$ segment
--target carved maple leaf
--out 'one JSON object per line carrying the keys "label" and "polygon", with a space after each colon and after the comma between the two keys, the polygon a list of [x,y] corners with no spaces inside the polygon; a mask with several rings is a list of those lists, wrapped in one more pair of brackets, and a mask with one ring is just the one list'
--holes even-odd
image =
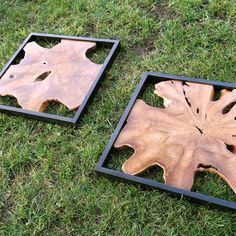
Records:
{"label": "carved maple leaf", "polygon": [[[164,99],[164,108],[156,108],[148,105],[143,101],[138,99],[132,109],[127,120],[127,123],[119,135],[115,143],[115,147],[129,146],[135,150],[133,155],[124,163],[122,168],[124,172],[133,175],[139,174],[151,166],[158,165],[164,169],[164,176],[165,183],[170,185],[188,190],[191,190],[194,180],[194,175],[196,171],[207,171],[215,173],[224,179],[236,194],[236,155],[233,153],[236,142],[236,105],[236,91],[228,91],[222,90],[219,100],[213,101],[214,91],[214,86],[187,82],[173,81],[164,81],[155,85],[155,93]],[[230,146],[232,150],[228,150]]]}
{"label": "carved maple leaf", "polygon": [[56,101],[61,103],[68,107],[71,110],[78,108],[86,95],[97,75],[102,65],[99,65],[92,62],[86,57],[86,52],[95,49],[96,43],[82,41],[64,40],[60,40],[62,42],[50,49],[41,47],[35,42],[28,43],[24,48],[25,56],[18,65],[11,65],[2,77],[0,81],[0,96],[11,96],[15,97],[22,108],[35,111],[43,111],[47,106],[49,101]]}

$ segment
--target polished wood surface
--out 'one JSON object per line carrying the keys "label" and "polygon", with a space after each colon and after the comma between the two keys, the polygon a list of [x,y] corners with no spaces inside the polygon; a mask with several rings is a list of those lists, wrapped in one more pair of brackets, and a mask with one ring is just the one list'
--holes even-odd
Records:
{"label": "polished wood surface", "polygon": [[73,110],[79,107],[95,79],[102,65],[99,65],[92,62],[86,57],[86,52],[95,49],[96,43],[82,41],[68,40],[60,40],[62,42],[51,48],[44,48],[40,46],[35,42],[31,42],[26,45],[24,49],[25,53],[25,57],[16,65],[11,65],[4,75],[2,77],[0,81],[0,96],[11,96],[15,97],[22,108],[34,111],[44,111],[50,101],[59,102],[67,106],[69,110]]}
{"label": "polished wood surface", "polygon": [[226,181],[236,194],[236,156],[235,152],[236,136],[236,91],[221,90],[220,98],[216,98],[215,91],[213,86],[187,82],[175,81],[165,81],[156,84],[154,93],[163,98],[164,104],[164,108],[158,108],[147,105],[144,101],[138,99],[135,104],[127,120],[127,123],[120,133],[115,143],[116,148],[128,146],[134,149],[134,154],[124,163],[122,168],[124,172],[132,175],[136,175],[144,171],[151,166],[158,165],[164,169],[164,179],[167,184],[188,190],[192,188],[194,181],[194,176],[197,171],[205,171],[217,174]]}

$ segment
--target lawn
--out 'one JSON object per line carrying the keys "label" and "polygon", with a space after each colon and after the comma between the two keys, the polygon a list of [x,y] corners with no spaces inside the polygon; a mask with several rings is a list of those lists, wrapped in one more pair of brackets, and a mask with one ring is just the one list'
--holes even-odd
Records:
{"label": "lawn", "polygon": [[[76,127],[59,126],[19,117],[14,117],[0,114],[0,235],[7,235],[166,235],[170,236],[185,235],[236,235],[236,213],[224,211],[192,203],[184,198],[179,199],[157,190],[145,190],[139,187],[97,176],[94,169],[132,94],[144,71],[152,71],[236,83],[236,4],[234,0],[173,0],[167,1],[145,0],[110,1],[100,0],[88,1],[84,0],[74,1],[59,0],[37,1],[19,1],[0,0],[0,67],[2,68],[29,33],[34,32],[109,38],[119,38],[122,44],[120,53],[99,89],[87,112]],[[215,196],[236,201],[235,195],[219,177],[209,174],[197,174],[194,190]],[[109,164],[118,170],[122,163],[120,157],[127,159],[130,154],[130,150],[113,154],[113,163]],[[106,54],[101,50],[89,56],[95,62],[101,63]],[[148,173],[152,178],[159,178],[160,169],[156,168]],[[151,104],[155,104],[156,97],[149,94],[142,95]],[[3,98],[0,103],[15,103],[15,101]],[[64,107],[52,106],[51,111],[60,111]]]}

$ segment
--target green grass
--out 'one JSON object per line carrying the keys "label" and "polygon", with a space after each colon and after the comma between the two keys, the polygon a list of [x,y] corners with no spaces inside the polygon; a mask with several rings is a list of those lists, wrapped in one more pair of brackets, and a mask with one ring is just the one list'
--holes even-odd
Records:
{"label": "green grass", "polygon": [[[98,37],[116,37],[121,39],[122,47],[120,53],[85,115],[77,127],[64,127],[2,114],[0,116],[0,235],[166,235],[170,236],[185,235],[236,235],[236,214],[191,203],[184,198],[179,199],[157,190],[147,191],[135,186],[97,176],[94,171],[96,165],[143,72],[152,71],[230,82],[235,82],[236,74],[236,4],[234,0],[175,0],[165,1],[143,0],[111,1],[99,0],[61,1],[12,1],[2,0],[0,4],[0,67],[2,68],[30,32],[37,32]],[[236,200],[230,189],[215,175],[199,174],[196,179],[194,190]],[[130,151],[114,152],[111,165],[119,169],[123,161],[130,156]],[[161,174],[161,169],[151,169],[149,174],[158,180]],[[151,94],[145,97],[151,105],[157,102]],[[103,54],[91,55],[91,59],[101,61]],[[56,113],[60,108],[52,106],[51,111]]]}

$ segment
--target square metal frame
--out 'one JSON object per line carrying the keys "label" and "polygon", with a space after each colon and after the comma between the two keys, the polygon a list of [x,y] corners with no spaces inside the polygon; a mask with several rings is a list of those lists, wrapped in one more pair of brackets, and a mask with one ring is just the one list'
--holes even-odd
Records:
{"label": "square metal frame", "polygon": [[83,41],[94,42],[99,46],[103,46],[106,47],[111,48],[109,53],[104,61],[100,70],[96,77],[96,78],[78,109],[73,117],[67,117],[59,115],[46,113],[47,112],[36,112],[24,109],[6,105],[0,105],[0,112],[2,112],[13,115],[22,115],[27,117],[49,122],[51,123],[75,125],[80,117],[85,111],[87,106],[94,96],[97,88],[102,79],[104,78],[105,74],[110,67],[115,58],[116,57],[120,47],[120,41],[116,39],[93,38],[72,36],[56,35],[52,34],[36,33],[30,33],[12,57],[4,67],[0,73],[0,79],[7,70],[18,57],[22,55],[23,49],[27,43],[37,39],[63,39]]}
{"label": "square metal frame", "polygon": [[167,80],[175,80],[206,84],[212,85],[216,88],[236,89],[236,84],[219,82],[216,81],[204,80],[196,78],[189,78],[180,76],[176,76],[165,74],[158,73],[154,72],[145,72],[142,77],[125,110],[118,124],[107,145],[96,167],[96,173],[115,179],[117,179],[135,184],[139,184],[142,186],[161,190],[167,192],[171,193],[178,196],[184,196],[191,200],[209,205],[210,206],[216,206],[221,208],[236,211],[236,202],[226,200],[218,198],[213,197],[199,193],[178,188],[150,179],[137,176],[133,176],[122,172],[111,169],[106,167],[106,165],[110,160],[110,153],[119,134],[121,130],[125,124],[127,118],[136,100],[141,94],[143,90],[148,83],[156,83]]}

